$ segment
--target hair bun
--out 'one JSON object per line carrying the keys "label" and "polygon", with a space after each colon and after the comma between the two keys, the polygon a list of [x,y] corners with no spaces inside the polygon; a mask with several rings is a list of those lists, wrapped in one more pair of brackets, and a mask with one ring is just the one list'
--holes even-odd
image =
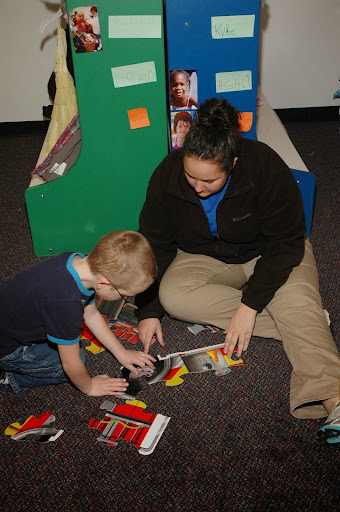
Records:
{"label": "hair bun", "polygon": [[224,99],[220,100],[216,98],[211,98],[202,103],[197,112],[197,119],[196,124],[224,130],[231,129],[239,129],[239,111],[226,100]]}

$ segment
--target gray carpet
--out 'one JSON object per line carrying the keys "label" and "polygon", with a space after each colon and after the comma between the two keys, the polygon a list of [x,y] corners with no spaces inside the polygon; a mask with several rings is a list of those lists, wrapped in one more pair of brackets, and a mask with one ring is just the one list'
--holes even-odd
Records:
{"label": "gray carpet", "polygon": [[[90,418],[103,419],[105,414],[99,408],[104,399],[86,397],[68,384],[42,389],[33,389],[16,397],[6,386],[1,386],[0,425],[3,435],[0,451],[1,469],[1,510],[6,511],[87,511],[105,509],[115,512],[140,511],[157,512],[226,511],[294,511],[299,512],[339,510],[339,469],[340,450],[333,450],[317,444],[315,434],[322,421],[297,420],[290,416],[288,403],[290,367],[280,344],[273,340],[253,338],[244,360],[246,366],[234,368],[228,376],[217,377],[212,373],[185,376],[183,385],[169,388],[162,383],[147,387],[138,397],[148,405],[146,411],[170,416],[171,420],[153,454],[143,457],[131,444],[121,441],[115,448],[96,442],[98,432],[87,427]],[[337,123],[286,123],[288,132],[308,168],[316,174],[317,190],[312,239],[320,274],[320,285],[325,307],[329,310],[334,335],[339,345],[339,177],[339,136]],[[43,137],[0,138],[1,178],[0,228],[1,232],[0,279],[5,280],[40,259],[33,254],[23,194],[41,147]],[[23,442],[15,442],[3,434],[9,423],[25,421],[29,415],[40,416],[44,411],[56,415],[55,426],[65,431],[55,443],[39,445],[33,437]],[[164,317],[163,325],[167,353],[223,342],[223,334],[203,332],[196,336],[189,333],[187,324]],[[119,372],[119,364],[105,352],[97,355],[88,354],[87,367],[90,374]]]}

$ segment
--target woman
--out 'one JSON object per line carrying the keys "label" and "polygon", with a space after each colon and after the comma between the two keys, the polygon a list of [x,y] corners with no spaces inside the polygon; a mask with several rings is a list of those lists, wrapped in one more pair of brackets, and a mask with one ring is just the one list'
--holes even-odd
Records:
{"label": "woman", "polygon": [[260,142],[242,138],[238,124],[238,111],[225,100],[209,99],[199,107],[196,123],[187,134],[183,147],[167,156],[151,177],[145,203],[140,216],[140,230],[150,242],[155,254],[159,269],[159,298],[152,288],[137,298],[140,337],[147,351],[156,338],[163,345],[160,319],[165,311],[174,318],[194,323],[215,325],[225,330],[225,351],[230,358],[236,344],[238,357],[247,349],[251,335],[281,340],[293,368],[290,401],[292,415],[301,418],[320,418],[336,410],[340,427],[339,383],[340,359],[324,314],[318,287],[318,276],[310,242],[305,236],[302,201],[298,187],[288,167],[272,149]]}

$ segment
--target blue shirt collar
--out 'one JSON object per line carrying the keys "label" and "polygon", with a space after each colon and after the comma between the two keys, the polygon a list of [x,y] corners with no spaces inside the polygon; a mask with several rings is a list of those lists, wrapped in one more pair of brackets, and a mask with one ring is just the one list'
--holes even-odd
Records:
{"label": "blue shirt collar", "polygon": [[69,256],[69,257],[67,261],[66,267],[74,279],[81,293],[87,296],[91,296],[93,294],[93,290],[89,290],[85,288],[78,274],[74,268],[72,263],[73,259],[76,255],[82,258],[86,258],[84,257],[86,256],[80,253],[74,253]]}

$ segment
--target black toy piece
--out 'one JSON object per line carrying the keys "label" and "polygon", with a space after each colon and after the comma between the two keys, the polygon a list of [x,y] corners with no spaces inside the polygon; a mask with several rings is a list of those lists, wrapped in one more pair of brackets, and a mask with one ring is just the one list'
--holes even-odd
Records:
{"label": "black toy piece", "polygon": [[125,378],[129,385],[127,389],[124,393],[119,394],[120,397],[126,399],[134,399],[137,395],[143,389],[147,386],[160,381],[166,376],[169,370],[171,365],[170,360],[165,359],[160,361],[159,359],[154,363],[155,369],[153,370],[148,367],[144,369],[138,367],[138,376],[134,374],[128,369],[124,367],[121,368],[122,372],[122,377]]}

